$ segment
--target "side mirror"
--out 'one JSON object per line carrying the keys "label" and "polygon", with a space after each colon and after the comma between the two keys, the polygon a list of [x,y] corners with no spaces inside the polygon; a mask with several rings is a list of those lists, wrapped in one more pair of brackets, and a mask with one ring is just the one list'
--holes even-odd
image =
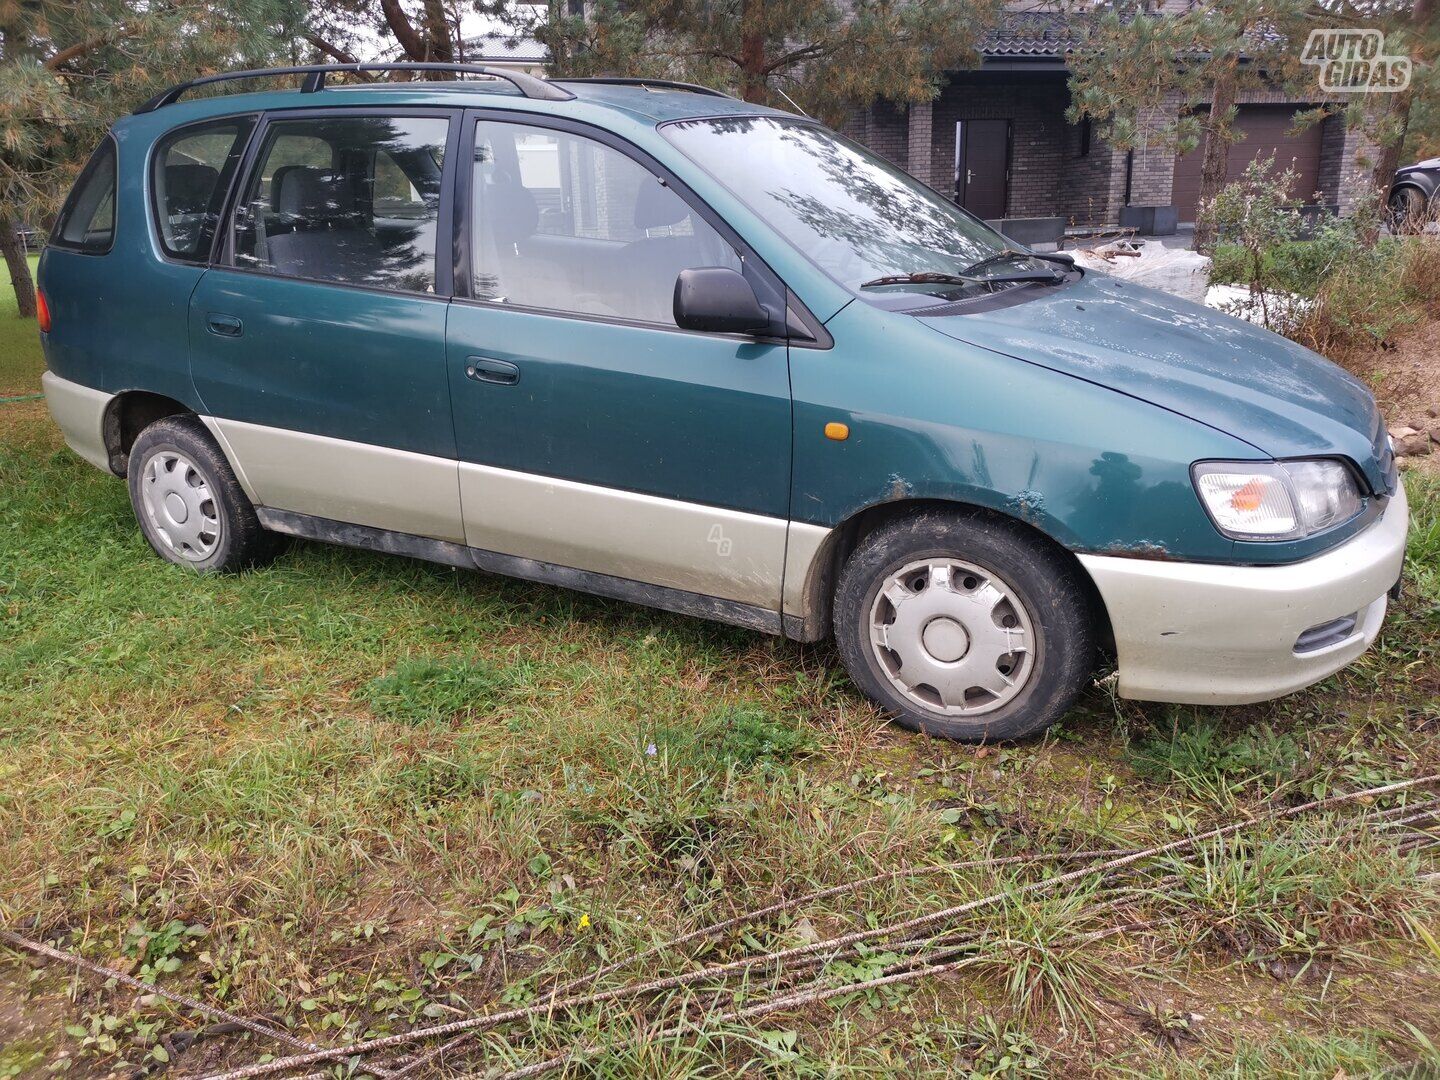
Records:
{"label": "side mirror", "polygon": [[676,281],[673,303],[673,313],[676,324],[683,329],[720,333],[753,333],[766,331],[772,325],[771,317],[761,305],[750,283],[736,270],[720,267],[703,267],[681,270]]}

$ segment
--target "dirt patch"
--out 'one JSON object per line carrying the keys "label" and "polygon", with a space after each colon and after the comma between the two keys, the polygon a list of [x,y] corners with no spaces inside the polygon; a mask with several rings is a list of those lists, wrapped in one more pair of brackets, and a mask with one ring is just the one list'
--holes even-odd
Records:
{"label": "dirt patch", "polygon": [[[1397,331],[1375,346],[1336,355],[1333,359],[1365,382],[1371,388],[1390,428],[1408,427],[1420,432],[1440,431],[1440,351],[1435,347],[1440,338],[1440,318],[1432,316]],[[1419,467],[1429,471],[1440,471],[1440,447],[1432,436],[1429,445],[1430,453],[1405,455],[1408,467]]]}
{"label": "dirt patch", "polygon": [[54,1064],[70,1054],[69,1050],[60,1045],[63,1025],[67,1022],[62,1004],[55,996],[33,997],[29,994],[29,966],[24,964],[17,966],[0,966],[0,1079],[42,1075],[45,1066]]}

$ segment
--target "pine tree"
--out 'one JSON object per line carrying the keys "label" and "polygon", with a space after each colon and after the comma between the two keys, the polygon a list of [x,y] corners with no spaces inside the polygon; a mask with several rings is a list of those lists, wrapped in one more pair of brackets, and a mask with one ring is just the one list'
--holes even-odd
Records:
{"label": "pine tree", "polygon": [[550,49],[556,74],[576,76],[602,74],[678,79],[729,90],[749,101],[787,107],[792,103],[812,113],[835,121],[854,108],[882,99],[902,103],[930,101],[938,94],[945,71],[974,65],[979,37],[998,20],[1003,0],[712,0],[706,3],[678,3],[674,0],[592,0],[583,16],[568,14],[568,5],[554,1],[530,15],[524,5],[506,9],[513,28],[532,34]]}
{"label": "pine tree", "polygon": [[[1114,147],[1124,150],[1154,142],[1186,153],[1204,141],[1199,204],[1205,207],[1225,185],[1230,147],[1241,134],[1235,129],[1236,103],[1247,89],[1263,86],[1288,87],[1314,73],[1300,65],[1300,51],[1316,12],[1311,0],[1205,0],[1172,15],[1140,0],[1115,6],[1091,22],[1071,58],[1071,122],[1090,118]],[[1196,226],[1195,247],[1207,251],[1214,241],[1204,213]]]}
{"label": "pine tree", "polygon": [[87,156],[112,121],[164,86],[204,73],[266,60],[283,50],[303,22],[304,9],[294,0],[198,0],[184,4],[142,3],[137,0],[5,0],[0,3],[0,249],[6,259],[22,316],[35,315],[34,285],[15,232],[20,223],[47,226]]}

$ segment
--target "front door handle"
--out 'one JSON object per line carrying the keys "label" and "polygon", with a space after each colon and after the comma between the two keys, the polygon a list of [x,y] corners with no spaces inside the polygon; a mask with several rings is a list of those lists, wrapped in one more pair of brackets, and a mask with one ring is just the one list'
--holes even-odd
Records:
{"label": "front door handle", "polygon": [[481,356],[467,356],[465,372],[468,378],[477,381],[503,385],[513,385],[519,381],[520,371],[517,365],[507,361]]}
{"label": "front door handle", "polygon": [[212,312],[207,315],[207,329],[210,333],[227,337],[240,337],[243,333],[243,322],[237,317],[221,313]]}

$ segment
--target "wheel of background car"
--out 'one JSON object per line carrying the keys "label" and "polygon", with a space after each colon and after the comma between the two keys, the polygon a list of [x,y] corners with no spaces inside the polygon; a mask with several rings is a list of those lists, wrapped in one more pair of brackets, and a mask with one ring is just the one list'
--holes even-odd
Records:
{"label": "wheel of background car", "polygon": [[1425,194],[1418,188],[1411,185],[1404,185],[1392,190],[1389,200],[1390,223],[1392,231],[1398,234],[1412,235],[1423,231],[1427,216],[1427,200]]}
{"label": "wheel of background car", "polygon": [[264,530],[229,464],[202,423],[192,416],[173,416],[159,420],[142,431],[129,454],[128,485],[134,511],[146,540],[162,558],[200,572],[234,571],[266,561],[278,551],[281,538]]}
{"label": "wheel of background car", "polygon": [[866,536],[847,560],[837,586],[834,608],[835,633],[842,659],[856,684],[906,728],[963,741],[995,741],[1019,738],[1046,729],[1068,710],[1094,667],[1094,633],[1091,610],[1073,568],[1061,554],[1015,522],[958,512],[926,511],[890,522]]}

